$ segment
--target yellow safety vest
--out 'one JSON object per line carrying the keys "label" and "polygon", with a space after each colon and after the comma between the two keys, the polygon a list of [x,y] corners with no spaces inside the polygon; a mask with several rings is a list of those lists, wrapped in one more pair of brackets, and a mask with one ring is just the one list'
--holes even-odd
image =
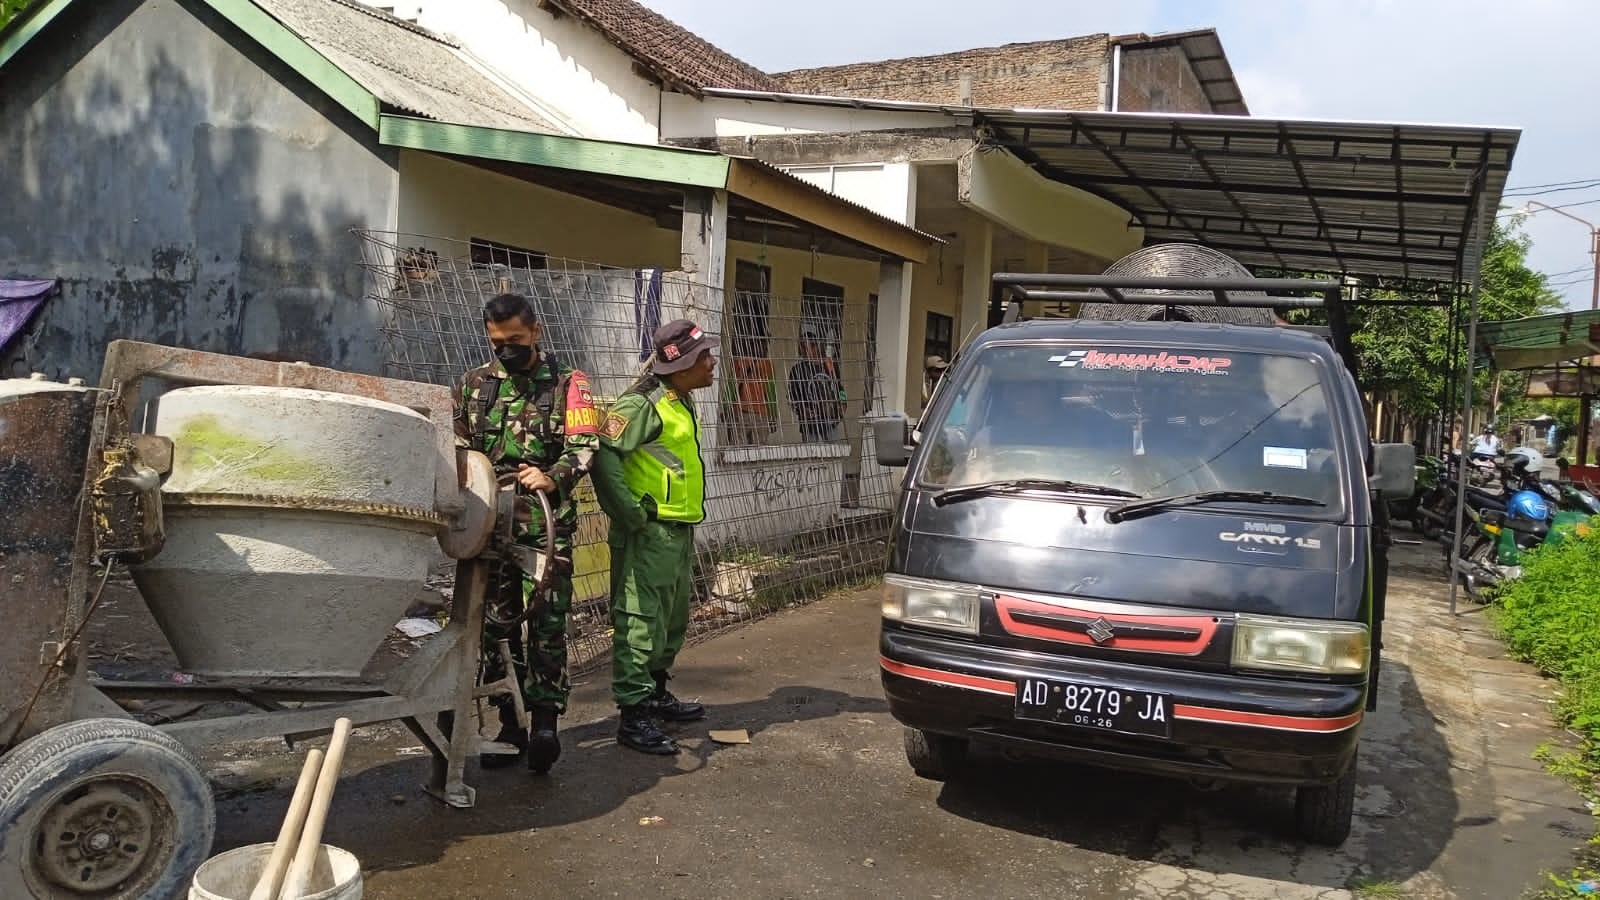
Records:
{"label": "yellow safety vest", "polygon": [[704,519],[704,465],[700,453],[700,423],[687,406],[675,393],[663,390],[653,404],[662,424],[661,433],[652,441],[642,445],[623,459],[623,477],[635,497],[651,496],[656,504],[656,518],[663,521],[698,523]]}

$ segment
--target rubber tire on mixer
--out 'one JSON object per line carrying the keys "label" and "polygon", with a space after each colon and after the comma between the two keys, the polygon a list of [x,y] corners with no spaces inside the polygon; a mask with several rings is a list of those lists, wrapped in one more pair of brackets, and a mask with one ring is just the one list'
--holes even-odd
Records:
{"label": "rubber tire on mixer", "polygon": [[[0,760],[0,897],[83,897],[107,900],[186,896],[194,873],[209,855],[215,831],[215,813],[210,785],[196,760],[182,744],[153,727],[127,719],[101,718],[80,720],[53,727],[21,743]],[[106,856],[104,845],[121,841],[124,860],[97,874],[90,865],[75,863],[93,890],[73,890],[49,878],[50,860],[60,863],[68,854],[68,835],[90,823],[97,825],[93,836],[84,830],[72,844],[74,851],[86,844]],[[120,880],[108,885],[103,880],[120,874]]]}

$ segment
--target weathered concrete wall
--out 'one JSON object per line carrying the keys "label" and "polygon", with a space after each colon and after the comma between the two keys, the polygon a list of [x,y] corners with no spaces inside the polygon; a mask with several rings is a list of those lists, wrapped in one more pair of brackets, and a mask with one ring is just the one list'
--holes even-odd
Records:
{"label": "weathered concrete wall", "polygon": [[372,132],[200,4],[188,0],[106,0],[76,5],[7,66],[0,98],[0,227],[0,277],[59,277],[64,287],[0,361],[0,375],[41,370],[53,376],[98,377],[104,345],[113,338],[137,339],[221,352],[269,355],[359,371],[378,371],[383,361],[375,308],[362,300],[358,245],[349,228],[392,224],[398,171],[392,153],[378,150]]}
{"label": "weathered concrete wall", "polygon": [[1145,49],[1123,48],[1117,106],[1120,111],[1145,112],[1212,113],[1213,109],[1191,63],[1178,45]]}

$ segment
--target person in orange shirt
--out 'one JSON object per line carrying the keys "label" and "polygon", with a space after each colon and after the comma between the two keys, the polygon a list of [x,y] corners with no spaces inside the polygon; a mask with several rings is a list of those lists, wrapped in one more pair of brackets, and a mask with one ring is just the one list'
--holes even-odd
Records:
{"label": "person in orange shirt", "polygon": [[753,339],[737,335],[731,342],[734,391],[733,406],[734,443],[749,445],[760,443],[775,430],[772,389],[773,371],[771,361],[763,354],[757,354]]}

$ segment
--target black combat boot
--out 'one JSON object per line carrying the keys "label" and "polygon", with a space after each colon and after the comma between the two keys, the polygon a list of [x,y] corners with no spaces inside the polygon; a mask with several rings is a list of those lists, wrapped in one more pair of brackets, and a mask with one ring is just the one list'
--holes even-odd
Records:
{"label": "black combat boot", "polygon": [[657,686],[655,691],[645,702],[653,715],[665,721],[680,722],[697,720],[705,715],[705,707],[700,703],[680,701],[666,687],[670,675],[665,671],[651,672]]}
{"label": "black combat boot", "polygon": [[480,754],[480,766],[485,769],[497,769],[511,766],[526,752],[528,745],[527,735],[522,729],[517,721],[514,705],[509,701],[495,704],[498,709],[501,727],[495,739],[498,742],[510,744],[516,747],[518,751],[516,755],[502,754]]}
{"label": "black combat boot", "polygon": [[557,734],[558,711],[552,706],[536,706],[531,709],[531,727],[529,732],[527,750],[527,764],[532,773],[542,775],[548,773],[560,754],[560,743]]}
{"label": "black combat boot", "polygon": [[656,755],[672,755],[679,752],[679,748],[669,736],[662,732],[652,717],[646,703],[620,708],[620,719],[617,739],[619,744],[646,753]]}

